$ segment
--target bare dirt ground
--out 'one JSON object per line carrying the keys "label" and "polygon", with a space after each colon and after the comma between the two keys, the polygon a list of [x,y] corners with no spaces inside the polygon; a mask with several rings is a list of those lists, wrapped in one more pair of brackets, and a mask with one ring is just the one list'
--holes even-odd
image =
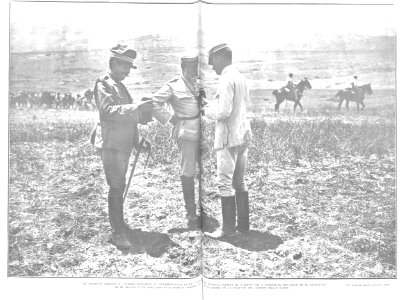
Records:
{"label": "bare dirt ground", "polygon": [[[29,139],[46,139],[42,141],[15,143],[10,144],[10,197],[9,210],[10,232],[10,275],[48,276],[147,277],[195,277],[200,271],[200,235],[198,231],[188,231],[183,215],[180,186],[175,165],[160,166],[146,169],[145,174],[136,175],[126,202],[126,217],[131,233],[131,240],[135,247],[128,253],[123,253],[108,243],[110,233],[106,203],[107,188],[99,156],[87,142],[87,132],[95,113],[84,112],[80,115],[76,112],[35,111],[23,112],[16,113],[14,120],[27,124],[26,119],[29,115],[28,125],[35,115],[39,129]],[[61,117],[63,115],[73,123],[76,131],[63,127],[67,141],[61,141],[47,135],[54,128],[51,120],[62,127]],[[68,141],[71,137],[75,141]]]}
{"label": "bare dirt ground", "polygon": [[[263,112],[251,122],[255,137],[249,154],[250,160],[248,183],[250,189],[252,233],[224,241],[203,239],[205,276],[216,278],[228,277],[239,278],[250,277],[265,278],[391,278],[396,276],[396,199],[395,130],[395,98],[392,91],[378,90],[365,102],[368,107],[365,111],[336,111],[336,103],[323,101],[326,90],[313,90],[309,95],[307,109],[293,113],[291,103],[285,107],[281,113]],[[214,182],[215,169],[211,163],[206,163],[205,171],[204,191],[207,191],[205,204],[211,215],[220,220],[220,201],[212,199],[215,195]],[[252,99],[260,99],[262,91],[252,91]],[[206,144],[212,142],[208,130]],[[207,158],[202,160],[208,162],[214,157]]]}
{"label": "bare dirt ground", "polygon": [[[9,222],[9,276],[50,276],[187,278],[197,276],[204,265],[204,276],[219,278],[225,277],[290,278],[396,278],[396,174],[395,151],[395,101],[392,92],[376,91],[365,111],[336,111],[334,102],[310,107],[303,112],[292,113],[292,106],[286,106],[278,116],[268,110],[252,116],[251,123],[255,138],[250,149],[247,179],[250,190],[251,208],[251,233],[228,240],[214,240],[201,236],[200,232],[187,229],[179,176],[179,159],[176,146],[169,136],[170,128],[154,124],[142,128],[142,133],[153,142],[153,155],[145,172],[135,175],[125,206],[125,215],[134,249],[127,253],[123,253],[110,244],[106,197],[107,189],[100,159],[87,141],[89,132],[96,117],[96,112],[41,110],[10,110]],[[202,179],[202,208],[209,217],[204,225],[204,230],[211,231],[221,224],[220,204],[215,187],[215,160],[212,148],[213,124],[205,122],[204,127]],[[254,91],[253,98],[258,105],[265,103],[259,91]],[[311,91],[317,100],[325,92]]]}

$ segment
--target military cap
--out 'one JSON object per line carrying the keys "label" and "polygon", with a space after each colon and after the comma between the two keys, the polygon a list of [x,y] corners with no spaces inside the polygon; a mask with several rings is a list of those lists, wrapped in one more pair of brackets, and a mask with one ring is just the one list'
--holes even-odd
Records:
{"label": "military cap", "polygon": [[184,63],[197,63],[199,59],[198,56],[199,55],[185,55],[181,57],[181,62]]}
{"label": "military cap", "polygon": [[288,75],[289,77],[293,77],[293,73],[289,73]]}
{"label": "military cap", "polygon": [[211,58],[213,54],[223,49],[228,48],[229,48],[228,44],[224,43],[213,47],[209,52],[209,61],[208,63],[209,65],[213,63],[212,62]]}
{"label": "military cap", "polygon": [[[110,51],[110,56],[111,58],[115,58],[122,61],[128,62],[132,64],[137,56],[137,52],[133,49],[130,48],[126,45],[121,44],[117,44],[117,45],[111,48]],[[137,67],[132,65],[132,68],[136,69]]]}

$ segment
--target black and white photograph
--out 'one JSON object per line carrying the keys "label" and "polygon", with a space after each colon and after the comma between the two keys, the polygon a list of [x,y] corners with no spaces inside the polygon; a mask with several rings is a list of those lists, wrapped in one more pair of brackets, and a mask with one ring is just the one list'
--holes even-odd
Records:
{"label": "black and white photograph", "polygon": [[397,279],[397,273],[397,29],[394,17],[396,5],[392,3],[273,3],[189,2],[164,3],[73,1],[54,2],[9,1],[8,135],[7,276],[15,278],[189,279],[298,279]]}

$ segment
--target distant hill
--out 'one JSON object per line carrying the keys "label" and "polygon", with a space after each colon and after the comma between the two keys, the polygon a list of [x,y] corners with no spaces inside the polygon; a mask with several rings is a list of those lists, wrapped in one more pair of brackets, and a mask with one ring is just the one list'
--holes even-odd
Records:
{"label": "distant hill", "polygon": [[396,48],[396,36],[373,36],[351,35],[340,35],[332,36],[316,35],[314,38],[307,42],[299,42],[291,41],[274,50],[286,51],[284,50],[294,51],[298,51],[302,50],[307,51],[340,51],[344,50],[351,51],[374,50],[382,51],[387,50],[392,50]]}
{"label": "distant hill", "polygon": [[[354,73],[361,74],[364,80],[373,80],[373,86],[394,86],[395,76],[396,36],[371,36],[345,35],[343,36],[317,36],[309,43],[293,41],[282,46],[273,44],[254,47],[250,45],[251,49],[235,51],[235,61],[240,71],[257,84],[268,86],[268,82],[284,80],[285,74],[292,71],[299,76],[309,76],[316,79],[326,79],[331,80],[330,88],[348,80],[344,77]],[[21,47],[11,48],[17,51],[11,53],[10,62],[10,91],[15,92],[24,90],[38,92],[44,90],[64,92],[79,92],[92,87],[96,78],[106,70],[109,56],[109,49],[90,49],[86,39],[66,40],[59,37],[59,41],[42,50],[21,51],[28,48]],[[130,90],[137,93],[140,91],[148,93],[157,89],[168,80],[180,72],[180,57],[186,49],[184,41],[166,36],[155,34],[141,36],[121,41],[135,47],[138,52],[136,63],[138,69],[134,71],[126,81]],[[204,57],[201,72],[208,85],[215,85],[217,78],[215,74],[207,64],[207,57]],[[207,54],[207,48],[202,53]]]}
{"label": "distant hill", "polygon": [[[109,49],[87,49],[85,40],[80,41],[56,44],[46,50],[40,51],[19,52],[11,53],[10,64],[10,90],[14,92],[25,90],[38,92],[44,90],[67,93],[71,91],[78,92],[92,87],[96,78],[106,70],[108,65]],[[180,41],[158,35],[148,35],[122,41],[130,45],[135,45],[138,52],[136,63],[139,69],[131,73],[131,77],[127,80],[130,90],[141,89],[151,92],[159,87],[167,80],[174,76],[180,69],[180,57],[185,49]]]}

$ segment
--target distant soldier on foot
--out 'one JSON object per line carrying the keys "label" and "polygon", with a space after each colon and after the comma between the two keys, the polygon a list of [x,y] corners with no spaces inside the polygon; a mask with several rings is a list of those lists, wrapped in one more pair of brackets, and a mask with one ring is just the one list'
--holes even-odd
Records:
{"label": "distant soldier on foot", "polygon": [[129,249],[131,245],[126,235],[126,226],[124,221],[123,204],[123,194],[125,190],[126,183],[125,178],[131,153],[133,147],[138,147],[138,142],[139,138],[137,124],[140,123],[145,124],[152,120],[144,116],[151,113],[153,106],[152,101],[145,101],[140,104],[134,104],[133,100],[124,84],[121,81],[125,79],[129,74],[132,68],[136,68],[133,64],[137,54],[135,50],[129,48],[125,45],[118,44],[118,45],[110,49],[111,53],[109,63],[109,71],[104,75],[97,79],[94,90],[95,99],[99,112],[102,142],[101,145],[101,156],[107,182],[109,186],[108,199],[108,203],[109,221],[113,231],[112,240],[117,247],[123,249]]}
{"label": "distant soldier on foot", "polygon": [[77,94],[75,101],[75,105],[76,109],[80,109],[82,104],[82,98],[80,94]]}
{"label": "distant soldier on foot", "polygon": [[223,224],[222,228],[209,235],[214,238],[224,238],[236,235],[238,230],[239,233],[249,232],[249,203],[248,190],[244,180],[245,171],[248,161],[248,148],[252,135],[249,121],[246,116],[246,110],[249,99],[249,90],[246,78],[232,66],[232,52],[227,44],[221,44],[212,48],[209,53],[209,60],[208,64],[212,66],[217,75],[222,75],[215,98],[209,101],[204,111],[206,116],[210,119],[216,120],[214,148],[216,150],[217,162],[217,181],[219,193],[221,197],[222,213]]}
{"label": "distant soldier on foot", "polygon": [[[183,56],[181,60],[182,75],[177,76],[168,82],[161,88],[153,94],[152,99],[155,103],[161,104],[153,110],[152,116],[162,124],[170,122],[173,126],[172,136],[177,142],[181,156],[181,180],[187,220],[190,228],[200,228],[201,224],[201,218],[197,213],[197,209],[195,199],[195,185],[194,178],[196,174],[196,166],[200,156],[200,106],[201,96],[205,97],[205,93],[199,86],[197,82],[198,74],[198,56]],[[168,103],[173,108],[174,115],[162,107],[164,103]]]}
{"label": "distant soldier on foot", "polygon": [[56,109],[58,109],[62,102],[62,98],[60,94],[60,92],[57,92],[56,96],[55,97],[55,103]]}

